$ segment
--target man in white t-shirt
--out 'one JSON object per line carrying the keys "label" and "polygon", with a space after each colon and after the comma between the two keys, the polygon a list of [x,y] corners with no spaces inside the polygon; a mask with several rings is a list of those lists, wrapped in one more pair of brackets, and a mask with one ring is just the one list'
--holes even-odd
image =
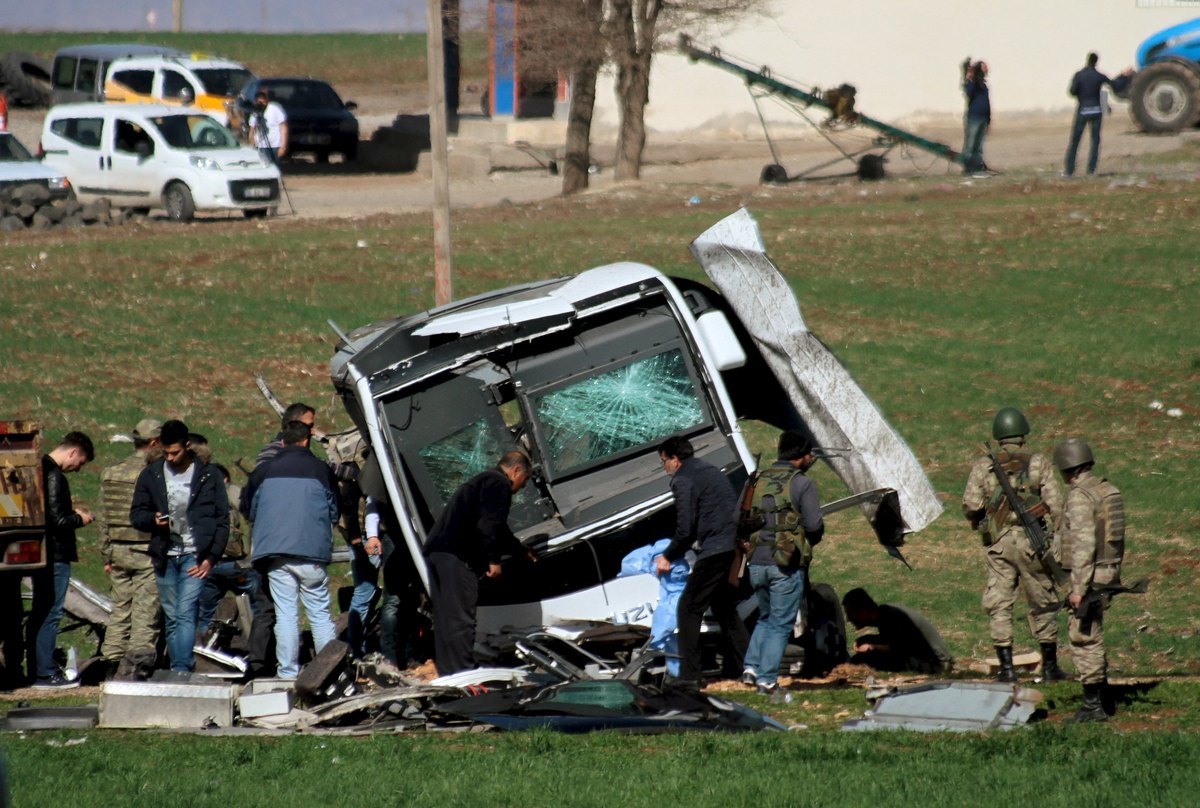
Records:
{"label": "man in white t-shirt", "polygon": [[267,90],[261,88],[255,95],[254,112],[251,117],[250,141],[266,157],[277,166],[287,152],[288,132],[287,116],[283,108],[278,102],[271,100]]}

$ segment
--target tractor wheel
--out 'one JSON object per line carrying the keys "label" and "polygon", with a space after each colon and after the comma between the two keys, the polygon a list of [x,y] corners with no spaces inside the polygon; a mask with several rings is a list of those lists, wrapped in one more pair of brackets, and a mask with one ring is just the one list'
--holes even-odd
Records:
{"label": "tractor wheel", "polygon": [[790,180],[786,170],[781,164],[771,164],[764,166],[760,174],[760,184],[785,184]]}
{"label": "tractor wheel", "polygon": [[1167,133],[1176,133],[1195,124],[1200,117],[1200,78],[1194,70],[1178,62],[1162,62],[1149,66],[1135,74],[1129,94],[1131,115],[1143,131],[1154,134]]}

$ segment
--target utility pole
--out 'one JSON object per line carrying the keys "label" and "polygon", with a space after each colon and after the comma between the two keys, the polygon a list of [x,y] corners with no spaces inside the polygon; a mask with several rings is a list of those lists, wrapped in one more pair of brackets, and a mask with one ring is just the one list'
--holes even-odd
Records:
{"label": "utility pole", "polygon": [[435,303],[439,306],[447,304],[453,299],[450,230],[450,208],[448,167],[447,120],[445,90],[442,9],[440,0],[427,0],[427,63],[432,172],[434,196],[433,205],[435,278]]}
{"label": "utility pole", "polygon": [[183,30],[184,0],[173,0],[172,4],[173,14],[173,31],[180,34]]}

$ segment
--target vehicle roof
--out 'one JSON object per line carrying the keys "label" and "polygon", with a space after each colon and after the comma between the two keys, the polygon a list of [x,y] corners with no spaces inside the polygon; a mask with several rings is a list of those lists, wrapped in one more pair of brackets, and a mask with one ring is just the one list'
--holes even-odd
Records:
{"label": "vehicle roof", "polygon": [[104,60],[108,60],[128,56],[155,55],[163,55],[186,56],[185,52],[166,46],[138,43],[113,44],[109,43],[100,43],[96,44],[76,45],[62,48],[56,52],[56,58],[60,56],[90,56]]}
{"label": "vehicle roof", "polygon": [[46,120],[68,114],[104,116],[109,114],[140,115],[147,117],[156,117],[169,114],[208,114],[197,108],[160,104],[120,104],[95,102],[55,104],[47,113]]}
{"label": "vehicle roof", "polygon": [[270,77],[260,77],[253,80],[253,83],[261,84],[265,84],[289,82],[305,82],[322,84],[332,87],[331,83],[326,81],[308,76],[272,76]]}
{"label": "vehicle roof", "polygon": [[195,58],[185,53],[174,55],[161,56],[151,55],[124,57],[114,60],[110,70],[117,69],[124,67],[157,66],[167,64],[171,64],[187,69],[199,69],[226,68],[248,70],[243,64],[231,60],[218,57],[211,57]]}
{"label": "vehicle roof", "polygon": [[611,299],[646,290],[650,286],[661,286],[666,277],[650,266],[633,262],[618,262],[585,271],[577,275],[535,282],[490,292],[405,317],[371,324],[349,333],[350,345],[343,343],[331,369],[335,377],[341,374],[347,361],[370,379],[376,392],[396,386],[406,378],[418,376],[454,362],[465,353],[484,353],[492,343],[510,342],[518,332],[528,336],[561,327],[577,315],[603,305]]}

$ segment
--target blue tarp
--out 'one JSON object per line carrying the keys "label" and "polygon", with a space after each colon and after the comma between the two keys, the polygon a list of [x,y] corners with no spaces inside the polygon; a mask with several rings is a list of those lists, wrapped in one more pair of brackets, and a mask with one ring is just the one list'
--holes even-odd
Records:
{"label": "blue tarp", "polygon": [[[684,560],[679,560],[673,563],[669,573],[659,577],[659,600],[652,617],[650,647],[662,650],[666,656],[668,671],[671,676],[679,676],[679,661],[676,630],[678,601],[686,583],[691,566]],[[619,577],[647,574],[655,574],[654,559],[670,545],[670,539],[664,538],[651,545],[634,550],[623,558]]]}

